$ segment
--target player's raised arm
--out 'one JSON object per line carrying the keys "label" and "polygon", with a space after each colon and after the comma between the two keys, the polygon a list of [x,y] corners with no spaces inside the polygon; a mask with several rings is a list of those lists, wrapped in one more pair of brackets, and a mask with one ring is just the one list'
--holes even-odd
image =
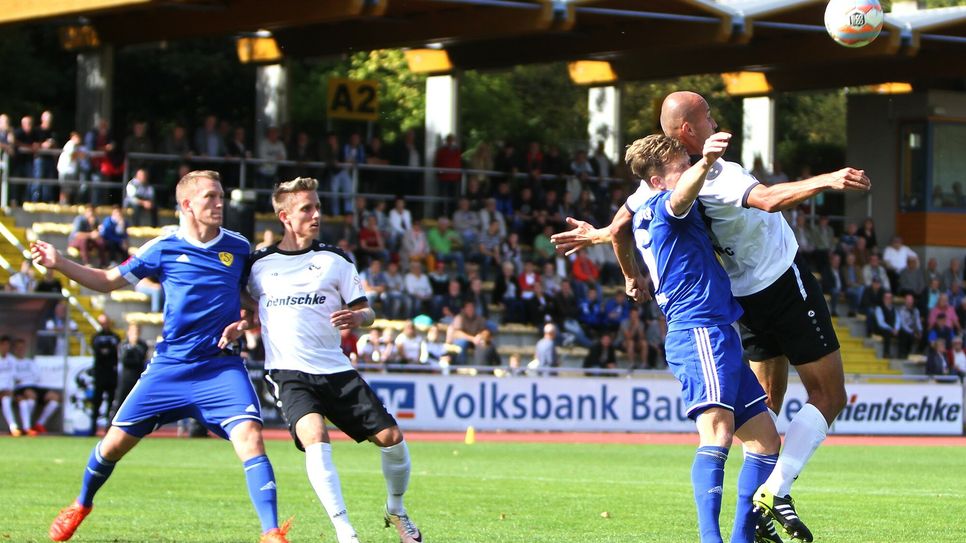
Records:
{"label": "player's raised arm", "polygon": [[827,191],[843,191],[866,192],[871,189],[871,182],[863,170],[846,167],[834,172],[823,174],[807,179],[794,182],[782,183],[770,186],[759,184],[752,189],[747,198],[747,206],[770,212],[780,211],[791,208],[820,193]]}
{"label": "player's raised arm", "polygon": [[732,134],[720,132],[709,137],[705,142],[701,159],[681,175],[669,199],[671,210],[675,216],[682,216],[690,209],[702,188],[712,166],[727,148]]}
{"label": "player's raised arm", "polygon": [[46,242],[38,240],[30,245],[31,257],[35,264],[60,271],[70,279],[88,288],[101,292],[109,292],[120,288],[128,283],[116,267],[106,270],[97,269],[81,265],[63,257],[56,248]]}

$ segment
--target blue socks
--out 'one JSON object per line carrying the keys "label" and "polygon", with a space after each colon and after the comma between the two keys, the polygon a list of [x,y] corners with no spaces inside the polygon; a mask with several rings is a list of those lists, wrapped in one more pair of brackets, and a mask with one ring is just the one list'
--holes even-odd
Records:
{"label": "blue socks", "polygon": [[115,466],[115,462],[111,462],[104,459],[100,454],[99,449],[101,442],[98,442],[93,449],[83,476],[81,491],[77,499],[80,504],[86,507],[91,507],[94,496],[111,474]]}
{"label": "blue socks", "polygon": [[260,519],[263,533],[278,527],[277,514],[277,495],[275,478],[272,466],[266,455],[260,455],[243,462],[247,484],[251,500]]}
{"label": "blue socks", "polygon": [[710,446],[702,446],[697,449],[692,469],[692,481],[697,509],[699,530],[701,538],[701,543],[722,543],[722,539],[719,524],[719,515],[721,510],[724,474],[724,468],[729,449],[724,447]]}
{"label": "blue socks", "polygon": [[735,522],[731,542],[736,543],[753,543],[757,518],[752,512],[753,507],[752,498],[755,492],[766,480],[774,469],[778,458],[777,454],[768,455],[745,452],[743,465],[738,477],[738,495],[736,507]]}

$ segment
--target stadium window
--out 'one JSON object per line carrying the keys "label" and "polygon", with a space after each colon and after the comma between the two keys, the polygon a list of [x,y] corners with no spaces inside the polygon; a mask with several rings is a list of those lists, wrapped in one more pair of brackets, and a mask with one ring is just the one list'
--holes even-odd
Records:
{"label": "stadium window", "polygon": [[932,122],[931,127],[931,165],[929,209],[934,210],[966,212],[966,156],[963,152],[966,147],[966,123],[956,122]]}
{"label": "stadium window", "polygon": [[900,125],[900,159],[899,206],[901,212],[925,211],[927,203],[927,144],[926,140],[927,132],[927,126],[925,122],[914,122]]}

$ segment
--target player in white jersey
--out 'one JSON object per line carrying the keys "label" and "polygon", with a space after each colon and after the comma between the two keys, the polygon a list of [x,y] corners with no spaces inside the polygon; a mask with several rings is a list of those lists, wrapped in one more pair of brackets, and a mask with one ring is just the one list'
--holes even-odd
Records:
{"label": "player in white jersey", "polygon": [[[845,404],[844,375],[839,347],[822,291],[814,277],[795,260],[798,247],[791,229],[777,211],[789,209],[824,191],[869,191],[871,183],[862,170],[846,168],[802,181],[765,186],[737,164],[720,159],[714,164],[698,200],[711,232],[712,240],[732,283],[733,293],[745,312],[740,321],[745,355],[768,396],[768,405],[776,418],[785,397],[789,361],[795,367],[808,393],[808,403],[792,418],[775,471],[756,493],[756,503],[770,512],[789,534],[806,542],[813,538],[800,519],[782,514],[791,510],[790,487],[827,434],[828,428]],[[677,92],[665,98],[660,119],[665,133],[683,143],[690,154],[700,154],[704,141],[718,129],[705,99],[693,92]],[[567,218],[576,229],[555,235],[553,242],[561,249],[571,253],[589,244],[610,242],[610,228],[595,229],[587,223]]]}
{"label": "player in white jersey", "polygon": [[[31,436],[46,433],[46,422],[59,406],[61,398],[60,392],[56,390],[44,390],[39,385],[41,377],[39,365],[32,357],[28,356],[27,343],[23,338],[16,338],[13,343],[14,380],[15,384],[14,393],[17,400],[23,426]],[[32,418],[37,401],[42,396],[43,410],[35,422]]]}
{"label": "player in white jersey", "polygon": [[388,493],[385,511],[386,526],[394,525],[402,543],[417,543],[423,541],[421,533],[409,517],[402,501],[410,477],[410,456],[402,432],[379,398],[353,367],[341,348],[340,330],[369,326],[375,320],[354,264],[342,250],[318,242],[321,208],[317,193],[318,183],[315,179],[298,178],[277,186],[273,194],[273,206],[285,230],[280,244],[256,251],[250,259],[249,294],[256,302],[266,349],[266,378],[272,386],[297,447],[305,452],[308,477],[333,524],[339,543],[358,542],[346,511],[338,474],[334,466],[324,416],[357,442],[369,440],[381,448],[382,466]]}
{"label": "player in white jersey", "polygon": [[23,435],[23,431],[20,427],[13,411],[14,390],[14,363],[12,355],[10,354],[11,340],[8,336],[0,336],[0,406],[2,406],[2,413],[7,423],[9,431],[14,438]]}

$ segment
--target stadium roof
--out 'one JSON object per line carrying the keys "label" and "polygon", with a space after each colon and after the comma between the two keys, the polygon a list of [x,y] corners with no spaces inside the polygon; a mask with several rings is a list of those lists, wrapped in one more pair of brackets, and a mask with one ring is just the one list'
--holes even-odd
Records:
{"label": "stadium roof", "polygon": [[0,15],[0,25],[36,21],[92,25],[102,43],[123,45],[206,36],[239,35],[263,29],[271,30],[285,55],[292,57],[322,57],[382,48],[435,46],[444,48],[457,69],[496,69],[520,64],[590,59],[608,60],[621,80],[649,80],[701,73],[717,73],[747,70],[764,72],[773,88],[783,91],[896,81],[961,86],[966,73],[966,6],[888,14],[881,37],[867,47],[852,50],[835,44],[824,32],[823,19],[826,0],[514,0],[142,0],[9,0]]}

